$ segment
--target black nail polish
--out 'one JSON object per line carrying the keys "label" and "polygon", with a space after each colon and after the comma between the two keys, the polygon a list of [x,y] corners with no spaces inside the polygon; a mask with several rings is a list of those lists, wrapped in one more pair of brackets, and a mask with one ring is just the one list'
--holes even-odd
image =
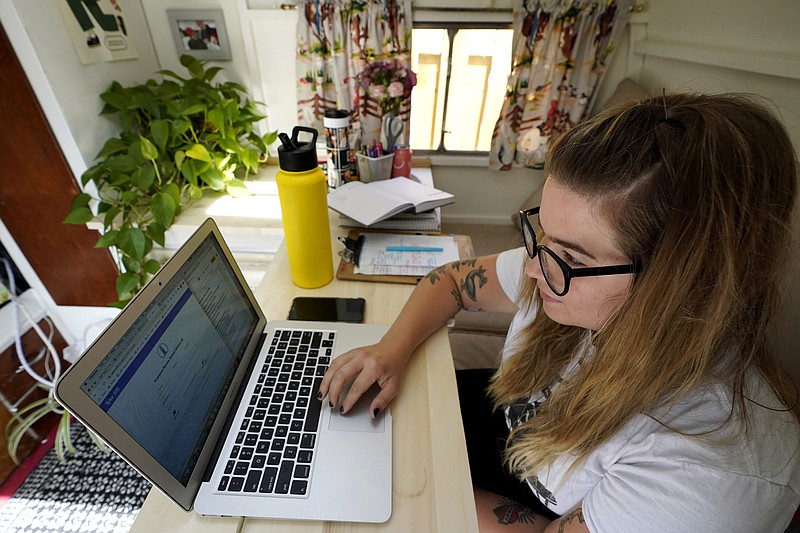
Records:
{"label": "black nail polish", "polygon": [[323,395],[320,391],[317,396],[318,401],[323,399]]}
{"label": "black nail polish", "polygon": [[332,408],[334,407],[334,405],[330,400],[329,402],[329,407]]}
{"label": "black nail polish", "polygon": [[339,409],[339,412],[342,414],[344,414],[344,409],[342,405]]}
{"label": "black nail polish", "polygon": [[373,411],[373,418],[378,418],[376,417],[380,414],[380,410],[379,408],[375,408]]}

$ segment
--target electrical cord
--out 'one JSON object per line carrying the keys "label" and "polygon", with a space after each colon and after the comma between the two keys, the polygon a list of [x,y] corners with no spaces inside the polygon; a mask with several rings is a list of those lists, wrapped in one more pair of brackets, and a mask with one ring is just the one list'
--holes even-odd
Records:
{"label": "electrical cord", "polygon": [[[17,300],[15,279],[8,259],[2,258],[9,281],[9,291],[14,318],[15,330],[15,346],[18,358],[23,368],[31,377],[49,390],[49,395],[53,398],[55,385],[61,374],[61,362],[57,351],[49,338],[44,333],[22,304]],[[46,357],[45,366],[47,377],[43,377],[32,368],[23,350],[21,337],[19,315],[20,310],[44,344],[50,357]],[[52,371],[48,366],[52,362]],[[51,327],[51,331],[55,329]]]}

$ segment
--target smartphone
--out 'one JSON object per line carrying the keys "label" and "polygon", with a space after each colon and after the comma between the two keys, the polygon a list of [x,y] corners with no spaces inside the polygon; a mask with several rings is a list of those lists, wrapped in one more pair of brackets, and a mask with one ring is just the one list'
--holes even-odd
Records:
{"label": "smartphone", "polygon": [[293,301],[288,317],[291,320],[362,323],[364,319],[365,298],[310,297],[296,297]]}

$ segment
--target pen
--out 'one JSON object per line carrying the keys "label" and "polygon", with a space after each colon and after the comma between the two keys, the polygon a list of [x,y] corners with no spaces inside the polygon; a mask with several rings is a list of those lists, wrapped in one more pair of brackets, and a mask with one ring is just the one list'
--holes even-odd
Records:
{"label": "pen", "polygon": [[436,247],[428,247],[406,246],[387,246],[385,251],[394,252],[442,252],[444,248]]}

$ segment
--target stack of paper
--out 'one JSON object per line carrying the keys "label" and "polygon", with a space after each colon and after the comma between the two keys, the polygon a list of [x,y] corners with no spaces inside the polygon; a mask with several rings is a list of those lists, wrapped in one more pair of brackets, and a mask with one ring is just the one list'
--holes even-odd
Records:
{"label": "stack of paper", "polygon": [[439,207],[433,210],[417,214],[409,213],[401,213],[368,226],[362,224],[351,218],[341,215],[339,217],[339,225],[348,228],[363,228],[368,227],[372,229],[400,231],[416,231],[437,232],[441,231],[441,217]]}
{"label": "stack of paper", "polygon": [[459,259],[458,248],[452,236],[409,235],[399,234],[372,234],[366,233],[358,264],[353,271],[358,274],[375,275],[387,275],[424,276],[434,268]]}

